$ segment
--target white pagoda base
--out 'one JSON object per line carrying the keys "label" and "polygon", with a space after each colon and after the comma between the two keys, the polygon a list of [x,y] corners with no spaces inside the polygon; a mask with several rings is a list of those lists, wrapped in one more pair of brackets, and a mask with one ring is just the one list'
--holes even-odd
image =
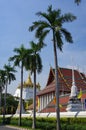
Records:
{"label": "white pagoda base", "polygon": [[[20,112],[20,102],[19,102],[16,112],[16,114],[19,114]],[[21,114],[25,114],[26,113],[22,102],[22,109]]]}
{"label": "white pagoda base", "polygon": [[73,112],[76,111],[83,111],[83,104],[80,102],[82,101],[76,98],[72,99],[70,99],[67,106],[66,111],[72,112],[73,110]]}

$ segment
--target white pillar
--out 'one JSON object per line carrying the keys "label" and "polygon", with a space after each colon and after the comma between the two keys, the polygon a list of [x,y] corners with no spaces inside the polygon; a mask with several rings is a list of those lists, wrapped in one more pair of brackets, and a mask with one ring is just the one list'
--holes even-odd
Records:
{"label": "white pillar", "polygon": [[43,109],[43,95],[42,98],[42,108],[40,109]]}
{"label": "white pillar", "polygon": [[40,96],[40,111],[42,108],[42,96]]}
{"label": "white pillar", "polygon": [[48,94],[46,95],[47,97],[47,105],[48,103]]}

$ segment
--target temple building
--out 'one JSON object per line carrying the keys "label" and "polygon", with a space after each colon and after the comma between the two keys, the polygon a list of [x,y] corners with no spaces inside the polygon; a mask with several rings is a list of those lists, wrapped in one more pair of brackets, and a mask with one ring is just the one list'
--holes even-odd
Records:
{"label": "temple building", "polygon": [[[29,99],[33,98],[33,84],[30,76],[30,74],[25,82],[24,80],[23,88],[22,99],[24,99],[26,101]],[[16,90],[14,96],[15,97],[20,98],[20,83]],[[40,89],[40,84],[39,83],[36,85],[37,89],[36,88],[37,93],[38,93]]]}
{"label": "temple building", "polygon": [[[74,74],[74,80],[73,78],[72,69],[64,68],[60,68],[59,66],[58,71],[58,81],[59,87],[58,85],[59,89],[59,99],[60,105],[59,103],[61,113],[63,110],[65,113],[70,97],[73,98],[73,96],[77,97],[77,99],[81,89],[82,93],[79,97],[82,103],[84,108],[85,108],[86,105],[84,101],[85,101],[86,97],[86,77],[84,73],[80,72],[80,71],[75,69],[73,70]],[[55,106],[56,108],[55,95],[55,89],[56,91],[55,84],[55,68],[54,70],[51,66],[48,78],[47,83],[44,89],[38,92],[37,96],[38,98],[38,111],[41,112],[54,112],[56,111]]]}

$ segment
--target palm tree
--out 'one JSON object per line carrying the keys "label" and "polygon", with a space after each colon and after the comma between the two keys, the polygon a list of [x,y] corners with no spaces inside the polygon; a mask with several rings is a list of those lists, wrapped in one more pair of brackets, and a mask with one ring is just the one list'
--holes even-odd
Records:
{"label": "palm tree", "polygon": [[6,91],[7,94],[7,88],[8,84],[12,83],[11,82],[11,81],[16,80],[14,73],[17,71],[14,69],[15,68],[10,65],[11,64],[6,65],[5,63],[4,67],[5,75],[5,79]]}
{"label": "palm tree", "polygon": [[61,51],[62,51],[63,43],[64,45],[63,40],[64,37],[66,41],[70,43],[73,43],[72,37],[70,33],[70,32],[67,31],[67,29],[63,28],[63,24],[67,22],[71,22],[75,20],[76,18],[75,16],[70,13],[69,13],[62,15],[61,16],[61,11],[60,9],[56,10],[52,10],[52,6],[49,6],[47,10],[47,13],[43,12],[39,12],[35,15],[40,16],[42,16],[40,17],[44,19],[42,20],[40,20],[33,22],[33,25],[29,27],[29,31],[31,31],[36,30],[35,35],[36,38],[39,38],[39,41],[44,41],[45,38],[49,32],[52,32],[53,38],[53,44],[54,54],[55,70],[55,76],[56,92],[56,109],[57,117],[56,115],[57,119],[57,130],[60,130],[60,121],[59,106],[59,92],[58,77],[58,70],[57,72],[58,67],[57,52],[56,48],[57,48]]}
{"label": "palm tree", "polygon": [[1,107],[1,102],[2,90],[2,83],[0,79],[0,109]]}
{"label": "palm tree", "polygon": [[0,111],[1,113],[1,109],[2,101],[1,103],[2,97],[2,89],[3,85],[2,87],[2,82],[0,78]]}
{"label": "palm tree", "polygon": [[[41,73],[42,69],[42,62],[40,57],[39,52],[40,51],[42,46],[40,45],[42,44],[37,43],[39,44],[37,44],[32,41],[30,42],[32,53],[28,61],[28,59],[27,58],[27,63],[29,61],[29,65],[30,66],[26,66],[26,69],[29,69],[31,71],[31,75],[33,72],[34,78],[33,93],[33,121],[32,128],[35,129],[36,127],[36,73]],[[28,65],[28,63],[26,64]]]}
{"label": "palm tree", "polygon": [[[5,89],[5,84],[6,84],[6,78],[5,76],[6,74],[4,70],[0,70],[0,82],[1,83],[0,86],[1,86],[1,93],[0,93],[0,98],[2,98],[2,92]],[[3,125],[5,123],[5,110],[6,110],[6,106],[5,106],[5,103],[4,103],[4,107],[2,109],[3,109]],[[4,102],[5,102],[5,95],[4,95]],[[1,100],[1,99],[0,100]],[[1,101],[0,101],[1,102]]]}
{"label": "palm tree", "polygon": [[20,48],[15,48],[14,51],[16,53],[18,54],[16,54],[12,57],[9,58],[9,61],[13,61],[14,62],[14,66],[16,66],[20,67],[21,71],[21,82],[20,95],[20,102],[19,105],[20,103],[20,107],[19,120],[19,126],[21,126],[21,120],[22,106],[22,97],[23,83],[23,69],[26,63],[26,59],[28,55],[29,56],[30,51],[29,50],[27,51],[28,50],[24,47],[23,43]]}
{"label": "palm tree", "polygon": [[4,90],[5,86],[5,77],[4,79],[5,74],[4,70],[1,70],[0,68],[0,108],[2,105],[1,101],[2,95],[2,91]]}
{"label": "palm tree", "polygon": [[4,68],[3,70],[0,70],[0,79],[2,87],[3,88],[5,88],[4,101],[4,105],[3,118],[3,124],[5,120],[6,108],[6,102],[7,88],[8,84],[10,84],[12,80],[15,80],[16,79],[14,74],[12,73],[16,72],[13,66],[12,68],[10,65],[6,65],[5,63]]}
{"label": "palm tree", "polygon": [[5,80],[5,87],[6,85],[4,98],[5,103],[4,104],[6,109],[6,102],[7,88],[8,84],[12,83],[11,82],[11,81],[16,80],[14,73],[17,71],[14,69],[15,68],[10,65],[11,64],[6,65],[5,63],[4,68],[5,76],[4,74],[5,78],[4,76]]}

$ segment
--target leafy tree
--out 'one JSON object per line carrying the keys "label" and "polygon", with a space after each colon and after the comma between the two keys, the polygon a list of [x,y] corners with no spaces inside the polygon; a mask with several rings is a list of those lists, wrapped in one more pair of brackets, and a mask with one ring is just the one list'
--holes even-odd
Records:
{"label": "leafy tree", "polygon": [[[7,93],[6,104],[6,114],[15,114],[17,107],[18,103],[17,99],[16,101],[15,99],[12,95]],[[2,110],[4,106],[4,92],[2,95]]]}
{"label": "leafy tree", "polygon": [[69,13],[62,15],[61,16],[61,11],[60,9],[56,10],[52,10],[52,6],[49,6],[47,10],[47,13],[43,12],[39,12],[35,14],[40,17],[44,19],[42,21],[40,18],[40,20],[33,22],[33,25],[29,27],[29,31],[33,31],[33,30],[37,31],[35,33],[35,37],[40,39],[38,40],[41,41],[39,42],[44,41],[44,40],[48,34],[48,33],[52,32],[53,40],[53,46],[55,66],[55,76],[56,92],[56,105],[57,121],[57,130],[60,130],[60,121],[59,106],[59,92],[58,77],[58,70],[57,72],[58,66],[57,53],[57,49],[55,48],[57,48],[61,51],[62,51],[63,43],[64,45],[63,39],[64,37],[66,41],[70,43],[73,43],[72,37],[69,31],[63,27],[63,24],[67,22],[71,22],[75,20],[76,18],[73,14]]}

